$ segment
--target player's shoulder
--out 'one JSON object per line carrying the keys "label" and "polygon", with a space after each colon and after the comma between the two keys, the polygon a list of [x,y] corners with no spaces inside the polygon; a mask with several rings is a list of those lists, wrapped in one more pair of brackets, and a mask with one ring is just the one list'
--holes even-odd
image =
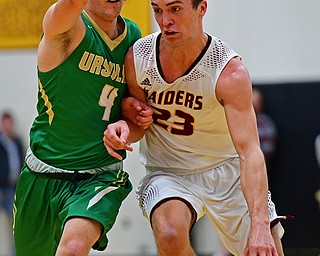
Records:
{"label": "player's shoulder", "polygon": [[248,72],[245,66],[241,60],[242,59],[237,56],[234,56],[234,57],[230,59],[224,68],[220,76],[220,80],[229,81],[230,84],[233,84],[237,82],[241,82],[245,80],[245,81],[249,79]]}
{"label": "player's shoulder", "polygon": [[141,31],[138,25],[138,24],[131,20],[127,18],[121,16],[121,17],[126,24],[126,25],[128,29],[128,31],[132,31],[136,33],[140,33],[141,35]]}
{"label": "player's shoulder", "polygon": [[160,32],[156,32],[149,34],[143,37],[138,40],[136,40],[138,41],[134,44],[139,46],[142,45],[152,45],[156,42],[157,38],[160,34]]}
{"label": "player's shoulder", "polygon": [[248,71],[242,62],[239,57],[234,57],[228,62],[222,71],[217,83],[217,87],[216,91],[217,97],[221,103],[221,100],[225,102],[234,99],[243,98],[243,95],[249,95],[251,88],[251,83]]}
{"label": "player's shoulder", "polygon": [[159,32],[154,32],[156,33],[153,33],[141,38],[135,42],[133,49],[134,49],[134,53],[136,56],[145,57],[149,57],[153,55],[153,51],[155,47],[156,41],[159,34]]}
{"label": "player's shoulder", "polygon": [[133,21],[127,18],[120,16],[122,19],[125,25],[126,29],[126,39],[130,44],[130,46],[137,40],[142,37],[142,34],[140,29],[138,25]]}
{"label": "player's shoulder", "polygon": [[221,39],[217,37],[213,36],[209,36],[211,37],[212,44],[211,42],[211,51],[213,51],[215,55],[222,57],[228,57],[232,55],[238,55],[233,49],[230,45]]}

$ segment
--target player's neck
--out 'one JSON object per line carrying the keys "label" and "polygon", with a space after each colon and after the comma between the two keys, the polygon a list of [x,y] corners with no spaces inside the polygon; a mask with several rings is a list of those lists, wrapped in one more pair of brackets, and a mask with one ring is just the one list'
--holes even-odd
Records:
{"label": "player's neck", "polygon": [[160,40],[159,52],[161,61],[163,60],[167,61],[168,59],[172,63],[185,63],[185,66],[191,65],[198,57],[206,46],[208,40],[208,36],[204,33],[202,37],[195,37],[193,36],[185,40],[181,40],[178,44],[174,44],[165,40]]}

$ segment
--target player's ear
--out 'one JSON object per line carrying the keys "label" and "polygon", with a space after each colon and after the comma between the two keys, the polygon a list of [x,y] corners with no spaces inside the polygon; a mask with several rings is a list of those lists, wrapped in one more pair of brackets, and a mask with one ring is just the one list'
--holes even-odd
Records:
{"label": "player's ear", "polygon": [[206,12],[207,10],[207,1],[205,0],[203,0],[200,4],[199,6],[200,12],[203,16]]}

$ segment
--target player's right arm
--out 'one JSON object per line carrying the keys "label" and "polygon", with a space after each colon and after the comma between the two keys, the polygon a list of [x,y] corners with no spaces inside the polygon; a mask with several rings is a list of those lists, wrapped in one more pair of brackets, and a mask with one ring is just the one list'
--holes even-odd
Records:
{"label": "player's right arm", "polygon": [[136,73],[135,69],[133,52],[133,48],[131,46],[128,51],[126,55],[125,61],[125,65],[126,77],[128,85],[129,95],[137,99],[146,104],[146,95],[143,90],[139,85],[136,78]]}
{"label": "player's right arm", "polygon": [[[104,133],[104,144],[109,154],[117,159],[122,160],[122,157],[115,151],[123,149],[132,151],[131,143],[136,142],[144,136],[145,130],[152,122],[152,110],[146,103],[146,97],[143,90],[139,86],[136,79],[132,48],[130,48],[126,54],[125,63],[125,69],[126,79],[130,96],[133,96],[123,100],[122,105],[122,111],[123,119],[109,125]],[[144,120],[140,125],[137,119],[140,116]]]}
{"label": "player's right arm", "polygon": [[128,51],[126,55],[125,64],[126,78],[128,86],[128,89],[130,97],[123,99],[122,104],[122,115],[126,118],[130,120],[144,129],[147,129],[152,122],[152,112],[153,114],[152,108],[147,105],[146,100],[146,95],[143,90],[138,84],[137,82],[134,62],[133,51],[132,46]]}
{"label": "player's right arm", "polygon": [[48,9],[44,17],[42,25],[43,27],[43,36],[38,48],[38,66],[41,71],[48,71],[54,68],[63,62],[73,51],[80,43],[85,33],[85,27],[80,15],[88,1],[89,0],[59,0]]}

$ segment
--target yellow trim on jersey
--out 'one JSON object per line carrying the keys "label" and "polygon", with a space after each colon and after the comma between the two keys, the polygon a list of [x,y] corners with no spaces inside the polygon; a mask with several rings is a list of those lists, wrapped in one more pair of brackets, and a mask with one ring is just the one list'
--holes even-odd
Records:
{"label": "yellow trim on jersey", "polygon": [[41,94],[41,96],[44,101],[45,105],[47,108],[46,114],[47,113],[49,117],[49,123],[51,126],[54,117],[54,113],[52,109],[52,105],[50,101],[49,100],[48,96],[47,96],[42,84],[39,78],[38,80],[39,86],[39,90]]}
{"label": "yellow trim on jersey", "polygon": [[127,26],[123,19],[120,17],[123,21],[125,25],[125,28],[123,33],[115,39],[114,40],[110,39],[110,38],[96,23],[89,15],[86,11],[82,11],[85,16],[90,22],[101,37],[106,44],[107,44],[111,51],[115,48],[123,41],[126,36],[127,32]]}

